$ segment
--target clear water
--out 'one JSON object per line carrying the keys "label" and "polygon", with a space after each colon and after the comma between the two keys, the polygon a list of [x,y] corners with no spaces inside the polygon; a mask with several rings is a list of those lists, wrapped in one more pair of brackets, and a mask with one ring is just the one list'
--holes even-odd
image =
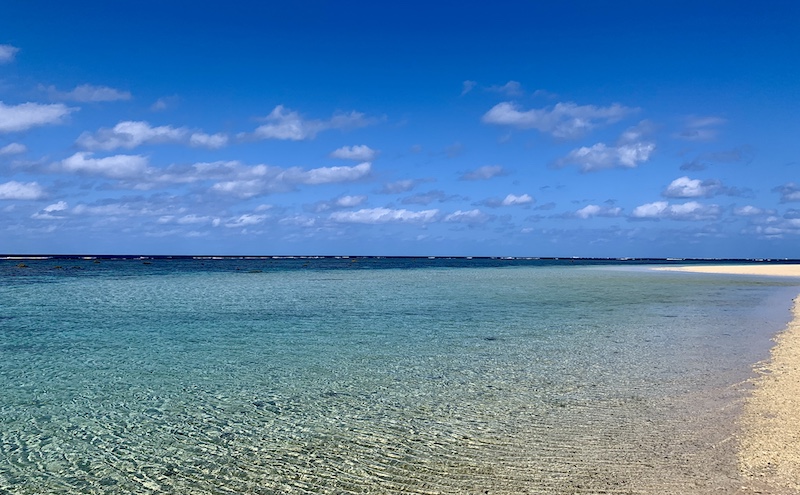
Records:
{"label": "clear water", "polygon": [[771,336],[783,327],[798,283],[792,280],[683,274],[591,266],[476,266],[406,260],[239,260],[59,262],[46,260],[0,263],[0,493],[137,493],[218,494],[239,493],[505,493],[656,492],[695,483],[736,483],[730,458],[714,459],[715,442],[706,431],[733,410],[744,391],[735,387],[750,376],[752,364],[767,357]]}

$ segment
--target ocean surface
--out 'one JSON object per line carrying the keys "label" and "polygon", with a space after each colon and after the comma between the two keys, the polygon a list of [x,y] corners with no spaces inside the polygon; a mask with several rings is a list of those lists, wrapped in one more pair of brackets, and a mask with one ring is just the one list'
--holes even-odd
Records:
{"label": "ocean surface", "polygon": [[0,494],[259,494],[468,493],[705,493],[736,484],[735,419],[755,363],[768,357],[772,336],[784,327],[800,281],[791,279],[657,272],[635,263],[544,260],[322,258],[318,259],[53,259],[0,261]]}

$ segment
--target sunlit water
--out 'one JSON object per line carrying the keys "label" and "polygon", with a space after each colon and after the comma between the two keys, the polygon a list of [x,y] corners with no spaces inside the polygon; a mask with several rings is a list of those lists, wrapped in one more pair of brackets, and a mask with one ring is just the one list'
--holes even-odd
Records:
{"label": "sunlit water", "polygon": [[0,262],[0,493],[197,493],[505,493],[652,492],[736,481],[731,459],[713,453],[729,433],[709,434],[705,428],[731,419],[754,363],[767,357],[771,336],[785,325],[797,282],[776,279],[667,273],[615,267],[462,264],[456,267],[412,260],[345,260],[135,261],[48,261]]}

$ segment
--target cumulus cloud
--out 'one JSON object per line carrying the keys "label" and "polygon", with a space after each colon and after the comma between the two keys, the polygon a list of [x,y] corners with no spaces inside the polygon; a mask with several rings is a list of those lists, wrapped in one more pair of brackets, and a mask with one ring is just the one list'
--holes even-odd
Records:
{"label": "cumulus cloud", "polygon": [[0,149],[0,156],[7,155],[20,154],[26,152],[27,148],[23,144],[17,143],[11,143],[1,148]]}
{"label": "cumulus cloud", "polygon": [[714,180],[708,180],[702,181],[698,179],[691,179],[687,176],[683,176],[672,181],[663,193],[664,196],[670,198],[688,198],[711,197],[720,192],[723,188],[721,182]]}
{"label": "cumulus cloud", "polygon": [[655,144],[644,139],[650,125],[644,122],[626,130],[620,137],[615,146],[610,146],[603,143],[597,143],[589,147],[584,146],[571,151],[564,157],[555,162],[555,166],[560,167],[571,165],[577,165],[583,173],[613,168],[634,168],[648,160],[656,148]]}
{"label": "cumulus cloud", "polygon": [[43,209],[38,212],[30,216],[34,219],[47,220],[61,219],[65,216],[54,214],[56,213],[64,211],[68,209],[68,204],[64,201],[59,201],[59,202],[49,205]]}
{"label": "cumulus cloud", "polygon": [[344,195],[346,196],[341,196],[330,201],[322,201],[315,203],[311,209],[317,213],[334,210],[350,208],[359,206],[366,202],[368,198],[364,195]]}
{"label": "cumulus cloud", "polygon": [[8,63],[13,61],[17,52],[19,51],[19,48],[6,44],[0,44],[0,64],[4,63]]}
{"label": "cumulus cloud", "polygon": [[445,216],[444,221],[449,222],[469,224],[482,224],[491,220],[492,216],[486,214],[477,209],[465,211],[459,210]]}
{"label": "cumulus cloud", "polygon": [[497,198],[491,198],[483,201],[481,204],[492,208],[508,206],[525,205],[533,204],[535,202],[534,198],[527,194],[516,195],[514,194],[508,194],[506,197],[501,199]]}
{"label": "cumulus cloud", "polygon": [[57,171],[91,175],[97,175],[115,179],[142,179],[148,171],[148,159],[140,155],[118,155],[101,158],[93,158],[93,152],[78,152],[58,163],[55,167]]}
{"label": "cumulus cloud", "polygon": [[683,129],[674,135],[678,138],[693,141],[708,141],[714,139],[718,133],[718,127],[724,124],[726,120],[720,117],[708,116],[704,117],[692,116],[687,118]]}
{"label": "cumulus cloud", "polygon": [[29,102],[13,106],[6,105],[0,101],[0,133],[5,132],[13,132],[24,131],[37,126],[52,124],[60,124],[66,116],[78,109],[68,107],[62,104],[41,104]]}
{"label": "cumulus cloud", "polygon": [[221,133],[217,133],[212,135],[200,132],[194,132],[189,137],[189,145],[196,147],[203,147],[211,149],[218,149],[227,145],[229,140],[228,135]]}
{"label": "cumulus cloud", "polygon": [[616,103],[606,107],[600,107],[592,105],[580,105],[570,102],[557,104],[551,108],[534,109],[523,111],[513,102],[503,102],[496,105],[482,116],[483,123],[509,126],[521,129],[535,129],[541,132],[550,134],[558,138],[578,138],[598,126],[616,122],[638,111],[638,109],[626,107]]}
{"label": "cumulus cloud", "polygon": [[371,164],[367,162],[351,167],[323,167],[307,170],[296,167],[286,169],[261,165],[252,167],[243,167],[234,162],[229,164],[208,164],[204,167],[195,169],[203,176],[220,176],[227,175],[231,179],[215,183],[211,189],[216,192],[245,198],[271,192],[287,190],[298,184],[315,185],[357,181],[363,179],[371,174]]}
{"label": "cumulus cloud", "polygon": [[777,192],[781,195],[780,200],[781,203],[794,202],[800,201],[800,185],[793,182],[789,182],[780,186],[778,186],[772,189],[773,192]]}
{"label": "cumulus cloud", "polygon": [[251,135],[257,139],[271,139],[301,141],[315,138],[318,133],[327,130],[335,129],[340,130],[348,130],[367,126],[375,122],[375,119],[368,118],[362,113],[353,111],[349,113],[339,113],[334,115],[328,120],[312,120],[304,119],[298,112],[287,109],[282,105],[277,105],[268,116],[264,118],[267,123],[257,127]]}
{"label": "cumulus cloud", "polygon": [[295,172],[293,168],[286,172],[288,176],[300,183],[313,185],[354,181],[362,179],[368,176],[371,172],[371,163],[365,162],[355,166],[321,167],[302,172],[300,171]]}
{"label": "cumulus cloud", "polygon": [[775,217],[767,217],[762,225],[755,226],[755,233],[762,237],[771,238],[781,238],[787,235],[800,235],[800,218],[782,219]]}
{"label": "cumulus cloud", "polygon": [[507,175],[507,171],[500,165],[488,165],[486,166],[482,166],[472,171],[464,173],[460,178],[462,180],[474,181],[479,180],[487,180],[495,177]]}
{"label": "cumulus cloud", "polygon": [[618,207],[608,206],[603,206],[592,204],[590,204],[574,212],[574,214],[577,218],[586,219],[594,217],[616,217],[620,215],[622,211],[622,209]]}
{"label": "cumulus cloud", "polygon": [[573,164],[579,166],[582,172],[587,172],[613,168],[636,168],[639,164],[647,161],[655,148],[654,143],[636,143],[617,146],[608,146],[603,143],[598,143],[590,147],[581,147],[572,151],[565,157],[558,161],[556,165],[563,166]]}
{"label": "cumulus cloud", "polygon": [[333,158],[346,159],[361,161],[372,161],[376,157],[378,152],[365,145],[357,145],[355,146],[345,146],[331,152],[329,156]]}
{"label": "cumulus cloud", "polygon": [[46,195],[44,189],[36,182],[22,183],[15,181],[11,181],[1,184],[0,185],[0,199],[9,200],[35,200],[43,198]]}
{"label": "cumulus cloud", "polygon": [[88,84],[84,84],[76,87],[72,90],[67,92],[59,91],[53,86],[43,88],[49,95],[52,99],[81,102],[104,102],[124,100],[129,100],[132,96],[130,92],[126,91],[122,91],[106,86],[96,86]]}
{"label": "cumulus cloud", "polygon": [[363,209],[352,212],[335,212],[331,214],[330,219],[336,222],[343,223],[377,224],[390,223],[427,223],[433,221],[438,214],[438,210],[434,209],[418,211],[412,211],[404,209],[376,208],[370,209]]}
{"label": "cumulus cloud", "polygon": [[92,150],[102,150],[109,151],[121,148],[130,149],[145,144],[184,143],[194,146],[216,149],[225,146],[228,142],[228,136],[220,133],[211,135],[201,132],[193,132],[184,127],[177,128],[170,126],[152,126],[146,121],[121,121],[111,129],[102,128],[95,133],[83,132],[75,142],[80,146]]}
{"label": "cumulus cloud", "polygon": [[657,220],[661,219],[686,220],[706,220],[715,219],[719,217],[721,210],[719,206],[714,204],[710,205],[705,205],[695,201],[692,201],[681,204],[671,204],[666,201],[659,201],[638,206],[632,211],[631,218],[636,219],[642,219]]}

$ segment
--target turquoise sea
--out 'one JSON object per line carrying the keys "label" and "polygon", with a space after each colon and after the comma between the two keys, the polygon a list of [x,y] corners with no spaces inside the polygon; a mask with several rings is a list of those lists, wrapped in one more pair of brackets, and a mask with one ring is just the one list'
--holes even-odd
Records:
{"label": "turquoise sea", "polygon": [[0,261],[0,494],[136,494],[591,493],[719,493],[719,487],[739,487],[735,462],[735,419],[755,363],[768,357],[772,337],[785,326],[800,280],[661,272],[636,263],[544,260],[320,258],[266,259],[56,259]]}

